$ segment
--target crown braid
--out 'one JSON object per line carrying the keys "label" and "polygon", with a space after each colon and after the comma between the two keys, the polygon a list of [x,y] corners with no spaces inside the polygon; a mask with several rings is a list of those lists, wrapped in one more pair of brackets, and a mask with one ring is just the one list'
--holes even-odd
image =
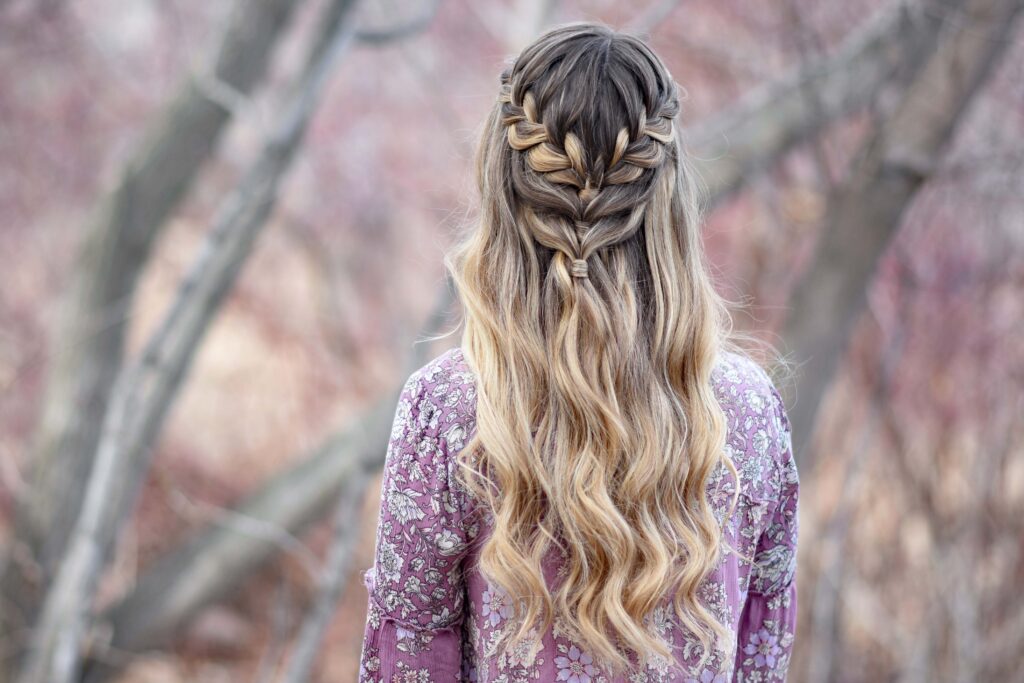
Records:
{"label": "crown braid", "polygon": [[[631,140],[628,127],[623,126],[618,132],[610,160],[605,168],[600,160],[592,169],[587,167],[585,151],[579,137],[572,131],[567,131],[560,145],[553,141],[540,117],[533,91],[527,90],[518,104],[513,95],[515,90],[506,72],[498,98],[502,105],[501,119],[507,130],[508,144],[525,159],[525,167],[519,162],[515,167],[516,188],[525,198],[539,200],[523,202],[524,217],[538,243],[554,250],[556,260],[576,278],[588,278],[587,258],[596,251],[626,239],[634,233],[642,222],[647,200],[653,192],[655,183],[649,181],[638,196],[632,187],[625,217],[618,217],[625,212],[614,196],[603,202],[603,196],[615,192],[615,187],[635,184],[643,178],[647,170],[660,168],[675,137],[673,119],[678,110],[676,97],[667,98],[661,110],[651,117],[642,109],[636,126],[641,135]],[[566,192],[564,186],[575,190]]]}

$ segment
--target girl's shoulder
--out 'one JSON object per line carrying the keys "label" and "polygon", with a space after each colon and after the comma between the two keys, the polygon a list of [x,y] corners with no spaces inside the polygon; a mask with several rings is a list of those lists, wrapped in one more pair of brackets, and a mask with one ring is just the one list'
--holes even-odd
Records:
{"label": "girl's shoulder", "polygon": [[475,386],[475,379],[460,346],[454,346],[437,355],[411,373],[408,382],[420,384],[424,388],[443,386],[450,388],[467,387]]}
{"label": "girl's shoulder", "polygon": [[414,406],[422,425],[431,429],[442,441],[447,450],[454,452],[459,451],[475,427],[476,395],[476,384],[475,377],[467,363],[461,348],[457,346],[449,349],[434,357],[411,373],[406,381],[402,394]]}
{"label": "girl's shoulder", "polygon": [[768,371],[754,359],[741,353],[723,350],[712,374],[714,390],[727,421],[726,451],[741,473],[743,490],[754,499],[776,499],[785,479],[795,478],[795,462],[792,457],[790,424],[783,399]]}
{"label": "girl's shoulder", "polygon": [[712,372],[712,380],[714,387],[720,398],[770,398],[778,392],[774,382],[766,369],[758,362],[751,357],[741,352],[726,349],[721,351]]}

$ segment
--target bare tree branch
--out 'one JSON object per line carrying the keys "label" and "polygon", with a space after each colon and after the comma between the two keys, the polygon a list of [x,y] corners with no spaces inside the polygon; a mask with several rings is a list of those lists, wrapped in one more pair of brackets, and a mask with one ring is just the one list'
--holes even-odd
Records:
{"label": "bare tree branch", "polygon": [[698,171],[706,182],[711,206],[726,198],[753,175],[768,167],[787,150],[811,137],[829,123],[871,101],[885,82],[901,71],[910,70],[928,54],[927,46],[932,44],[939,19],[930,14],[912,12],[904,3],[898,2],[881,10],[832,55],[812,63],[800,65],[779,79],[749,92],[726,111],[694,125],[687,133]]}
{"label": "bare tree branch", "polygon": [[308,679],[325,633],[336,608],[345,580],[348,576],[353,551],[360,529],[358,509],[370,474],[365,465],[345,480],[338,502],[334,520],[334,535],[309,612],[296,639],[291,657],[282,679],[283,683],[305,683]]}
{"label": "bare tree branch", "polygon": [[429,0],[427,7],[420,15],[395,26],[379,29],[361,28],[356,31],[355,38],[359,44],[376,47],[384,46],[388,44],[417,34],[429,27],[435,17],[440,6],[442,0]]}
{"label": "bare tree branch", "polygon": [[681,0],[653,0],[648,8],[639,14],[624,27],[630,32],[642,36],[648,36],[663,22],[670,16],[681,3]]}
{"label": "bare tree branch", "polygon": [[113,391],[78,522],[69,547],[46,599],[20,681],[24,683],[70,683],[78,677],[82,643],[89,620],[88,611],[104,561],[104,551],[114,537],[125,507],[129,507],[147,468],[152,442],[204,332],[231,285],[273,207],[279,183],[301,142],[302,136],[336,63],[351,41],[352,33],[348,18],[355,0],[337,0],[328,7],[328,18],[306,66],[290,93],[282,114],[258,160],[226,202],[195,265],[183,283],[167,316],[146,346],[139,361],[122,370]]}
{"label": "bare tree branch", "polygon": [[254,683],[272,683],[274,675],[279,668],[281,658],[288,640],[291,634],[294,617],[292,608],[294,600],[290,582],[283,576],[278,585],[274,603],[271,609],[271,636],[269,644],[265,647],[261,653],[259,665],[253,678]]}
{"label": "bare tree branch", "polygon": [[[0,640],[7,640],[8,629],[30,627],[39,600],[38,587],[48,585],[67,543],[84,494],[81,483],[88,476],[111,390],[122,361],[126,324],[138,277],[149,256],[151,246],[190,187],[199,169],[215,151],[217,141],[232,113],[202,85],[211,80],[244,97],[258,84],[295,8],[302,3],[285,0],[241,0],[234,6],[212,59],[211,71],[187,75],[173,98],[145,129],[135,153],[127,160],[118,180],[89,217],[81,253],[63,307],[60,333],[56,335],[45,400],[30,462],[31,495],[20,497],[15,514],[15,536],[28,550],[21,562],[6,557],[0,582],[0,592],[14,600],[13,607],[0,611]],[[34,581],[25,572],[38,574]]]}
{"label": "bare tree branch", "polygon": [[820,240],[811,269],[796,287],[782,338],[794,360],[802,365],[794,395],[787,396],[793,426],[795,454],[800,464],[807,466],[807,451],[819,404],[833,377],[853,322],[862,309],[867,286],[877,261],[899,225],[904,211],[922,184],[934,173],[941,155],[968,103],[1008,45],[1011,31],[1023,3],[1019,0],[972,0],[961,5],[965,17],[948,28],[912,83],[892,116],[882,123],[866,145],[847,185],[833,199],[827,230]]}
{"label": "bare tree branch", "polygon": [[[132,593],[114,606],[104,617],[112,626],[111,648],[138,651],[163,644],[206,605],[224,597],[239,586],[239,580],[279,553],[279,547],[261,535],[244,534],[230,526],[211,524],[195,533],[177,549],[160,560],[140,577]],[[238,514],[278,527],[290,534],[298,534],[330,509],[345,481],[358,476],[364,461],[379,467],[383,460],[380,445],[387,438],[398,392],[391,392],[343,432],[333,436],[296,466],[278,476],[239,505]],[[104,680],[90,671],[87,681]]]}
{"label": "bare tree branch", "polygon": [[[866,423],[861,429],[858,447],[852,449],[844,469],[840,497],[835,510],[820,534],[822,545],[832,545],[829,553],[817,555],[821,561],[814,582],[811,616],[813,621],[810,632],[815,635],[817,646],[807,649],[807,681],[833,681],[840,673],[842,645],[841,629],[843,602],[842,575],[850,569],[845,561],[851,524],[856,513],[855,506],[856,487],[867,464],[868,442],[881,431],[878,424],[885,421],[886,397],[891,390],[893,372],[904,352],[905,331],[901,328],[885,330],[879,335],[877,376],[869,389],[869,412]],[[899,633],[885,633],[886,627],[880,626],[870,632],[888,635],[885,639],[895,654],[910,649]]]}
{"label": "bare tree branch", "polygon": [[[213,523],[191,535],[181,546],[163,557],[141,576],[132,593],[111,607],[102,619],[110,625],[112,636],[109,647],[118,650],[138,651],[162,645],[208,604],[228,596],[239,587],[241,580],[279,553],[278,545],[262,535],[241,534],[235,527]],[[383,465],[385,450],[399,392],[394,390],[344,430],[332,436],[295,466],[277,476],[239,505],[237,515],[279,528],[283,534],[298,534],[328,511],[347,481],[366,470],[377,470]],[[445,287],[425,328],[428,332],[440,329],[452,301],[450,290]],[[91,663],[85,681],[91,683],[107,680],[113,671],[110,665],[97,660]],[[405,366],[410,371],[426,362],[428,345],[418,345]]]}
{"label": "bare tree branch", "polygon": [[466,8],[508,52],[519,52],[542,29],[550,23],[557,10],[560,0],[515,0],[509,3],[466,3]]}

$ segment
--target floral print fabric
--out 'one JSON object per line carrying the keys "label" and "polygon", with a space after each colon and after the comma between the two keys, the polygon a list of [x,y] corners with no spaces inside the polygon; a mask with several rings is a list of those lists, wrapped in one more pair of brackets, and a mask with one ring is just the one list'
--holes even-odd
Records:
{"label": "floral print fabric", "polygon": [[[532,651],[527,643],[503,654],[495,647],[500,633],[517,626],[514,601],[501,587],[490,584],[475,567],[475,551],[488,534],[488,521],[456,478],[455,458],[475,429],[475,381],[459,346],[439,355],[410,376],[401,393],[386,454],[374,562],[362,576],[369,595],[358,682],[362,683],[423,683],[470,681],[480,683],[557,682],[580,683],[650,683],[673,680],[682,683],[759,683],[785,681],[793,645],[797,614],[796,563],[799,478],[792,452],[790,426],[781,397],[765,371],[746,356],[724,352],[712,374],[715,392],[728,420],[727,454],[737,467],[738,482],[723,464],[709,483],[708,496],[721,522],[738,486],[738,506],[724,529],[726,544],[719,567],[704,582],[700,594],[706,606],[736,634],[729,651],[716,651],[699,671],[700,647],[695,637],[677,623],[669,596],[650,616],[657,631],[673,645],[673,660],[655,660],[627,679],[609,676],[592,654],[569,638],[557,619],[547,633],[530,633],[538,647]],[[556,576],[560,565],[556,557],[544,570]],[[753,565],[730,550],[730,546],[755,559]]]}

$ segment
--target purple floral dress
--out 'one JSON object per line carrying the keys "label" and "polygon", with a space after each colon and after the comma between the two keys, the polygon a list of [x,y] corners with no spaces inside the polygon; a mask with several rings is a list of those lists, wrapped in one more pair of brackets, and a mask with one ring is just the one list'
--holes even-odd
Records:
{"label": "purple floral dress", "polygon": [[[488,531],[486,516],[473,515],[474,503],[456,478],[455,456],[474,430],[475,381],[459,346],[438,356],[408,377],[395,414],[385,465],[374,562],[362,576],[369,595],[358,681],[364,683],[468,681],[497,683],[565,681],[569,683],[625,683],[624,679],[610,677],[592,655],[567,638],[557,619],[549,632],[539,634],[542,646],[532,659],[525,646],[503,656],[494,651],[495,635],[517,623],[512,599],[501,588],[489,584],[476,568],[475,553]],[[728,543],[755,559],[754,566],[726,550],[719,566],[700,590],[706,605],[737,634],[733,652],[719,652],[699,671],[694,663],[700,658],[699,642],[677,622],[668,597],[651,616],[659,632],[674,645],[674,659],[650,663],[627,683],[674,681],[682,683],[760,683],[785,680],[794,639],[797,612],[796,573],[798,474],[792,454],[790,426],[780,395],[763,369],[743,356],[725,352],[713,372],[715,391],[728,419],[727,453],[740,475],[737,508],[725,530]],[[708,493],[721,522],[738,482],[723,464],[710,481]],[[557,561],[544,571],[558,572]]]}

